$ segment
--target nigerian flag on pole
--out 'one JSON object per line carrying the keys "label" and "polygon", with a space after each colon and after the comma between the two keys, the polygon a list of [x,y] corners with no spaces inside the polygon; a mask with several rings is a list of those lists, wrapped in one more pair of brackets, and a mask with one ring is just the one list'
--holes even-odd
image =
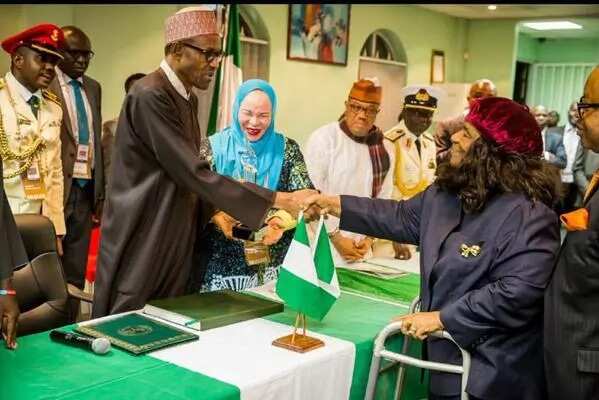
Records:
{"label": "nigerian flag on pole", "polygon": [[230,125],[231,120],[233,103],[238,89],[242,82],[241,59],[241,53],[239,25],[239,13],[237,4],[226,5],[225,22],[227,26],[223,40],[223,44],[225,55],[218,69],[213,92],[210,114],[207,131],[208,136],[223,129]]}
{"label": "nigerian flag on pole", "polygon": [[340,290],[331,252],[330,243],[324,224],[323,216],[321,216],[315,238],[314,243],[310,245],[306,224],[302,214],[300,214],[294,237],[291,243],[280,270],[276,291],[289,307],[314,319],[322,320],[340,295]]}

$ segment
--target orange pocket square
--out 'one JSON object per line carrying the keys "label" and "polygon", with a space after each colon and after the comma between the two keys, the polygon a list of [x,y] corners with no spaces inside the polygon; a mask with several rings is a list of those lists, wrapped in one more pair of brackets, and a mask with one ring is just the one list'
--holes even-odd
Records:
{"label": "orange pocket square", "polygon": [[560,220],[568,231],[586,230],[588,227],[589,214],[587,208],[581,208],[571,212],[560,215]]}

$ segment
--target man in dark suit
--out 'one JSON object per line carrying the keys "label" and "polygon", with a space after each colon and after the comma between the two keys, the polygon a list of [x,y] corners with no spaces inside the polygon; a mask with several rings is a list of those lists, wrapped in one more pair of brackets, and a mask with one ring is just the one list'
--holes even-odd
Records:
{"label": "man in dark suit", "polygon": [[542,130],[542,136],[544,147],[544,158],[550,163],[561,169],[566,168],[567,159],[565,149],[560,135],[554,132],[548,132],[548,124],[549,118],[547,108],[541,105],[539,105],[534,107],[531,111],[537,122],[537,123]]}
{"label": "man in dark suit", "polygon": [[[597,190],[599,171],[595,171],[583,200],[583,208],[569,214],[567,218],[563,218],[568,231],[560,251],[555,272],[545,294],[545,329],[544,333],[545,361],[549,399],[554,400],[572,399],[581,400],[597,399],[599,392],[599,194]],[[580,119],[579,126],[582,146],[599,153],[599,67],[595,67],[586,81],[583,96],[577,106]]]}
{"label": "man in dark suit", "polygon": [[577,199],[577,192],[573,174],[573,168],[580,139],[578,135],[576,127],[578,116],[576,105],[578,103],[574,102],[569,107],[566,124],[562,126],[556,126],[552,127],[548,125],[547,133],[552,137],[554,132],[561,137],[566,155],[566,166],[561,170],[562,190],[562,198],[558,206],[558,215],[573,210]]}
{"label": "man in dark suit", "polygon": [[17,321],[20,313],[15,291],[13,290],[11,277],[13,269],[27,263],[27,256],[15,224],[14,218],[4,191],[2,163],[0,159],[0,331],[8,349],[12,349],[16,348]]}
{"label": "man in dark suit", "polygon": [[578,145],[573,168],[574,181],[577,189],[577,198],[576,205],[579,206],[582,204],[582,199],[595,171],[599,168],[599,154],[589,149],[585,149],[580,142]]}
{"label": "man in dark suit", "polygon": [[[85,33],[73,26],[62,27],[65,37],[64,60],[56,67],[57,75],[50,87],[62,100],[63,120],[61,128],[62,158],[65,195],[65,216],[67,231],[63,241],[63,264],[67,281],[83,290],[87,262],[88,250],[94,215],[99,221],[105,192],[101,140],[102,127],[101,114],[101,88],[98,82],[89,77],[85,73],[94,54],[91,49],[91,42]],[[76,312],[70,317],[74,320]]]}

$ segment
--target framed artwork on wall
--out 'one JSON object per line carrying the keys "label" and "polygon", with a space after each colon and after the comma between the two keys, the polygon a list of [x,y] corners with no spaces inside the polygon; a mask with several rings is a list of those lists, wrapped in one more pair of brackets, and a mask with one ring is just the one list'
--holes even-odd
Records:
{"label": "framed artwork on wall", "polygon": [[431,60],[431,83],[445,83],[445,60],[444,51],[438,50],[433,50]]}
{"label": "framed artwork on wall", "polygon": [[287,48],[287,59],[314,62],[337,65],[347,65],[350,15],[350,4],[289,4],[289,10]]}

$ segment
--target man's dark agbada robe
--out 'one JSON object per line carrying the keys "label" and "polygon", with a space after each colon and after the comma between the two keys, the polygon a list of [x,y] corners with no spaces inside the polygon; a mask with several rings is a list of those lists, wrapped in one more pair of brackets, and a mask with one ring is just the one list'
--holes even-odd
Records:
{"label": "man's dark agbada robe", "polygon": [[254,185],[244,185],[210,171],[208,162],[200,158],[200,133],[196,116],[197,104],[194,95],[189,102],[177,92],[162,70],[158,69],[137,82],[127,96],[119,117],[111,170],[111,179],[102,226],[102,236],[96,282],[92,317],[97,317],[141,308],[150,299],[183,295],[190,271],[192,250],[196,234],[196,219],[207,222],[217,207],[254,229],[259,228],[273,200],[274,193]]}

